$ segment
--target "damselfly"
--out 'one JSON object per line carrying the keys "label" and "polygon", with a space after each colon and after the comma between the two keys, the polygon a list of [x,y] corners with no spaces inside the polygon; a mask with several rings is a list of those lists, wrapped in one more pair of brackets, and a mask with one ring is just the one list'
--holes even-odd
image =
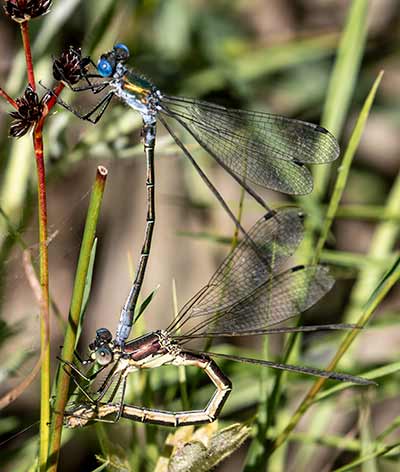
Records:
{"label": "damselfly", "polygon": [[[278,324],[296,316],[313,305],[330,290],[334,282],[327,268],[321,265],[296,267],[282,271],[282,266],[294,252],[303,237],[303,217],[297,208],[288,208],[275,212],[270,212],[257,222],[235,249],[226,258],[206,286],[189,301],[166,329],[152,332],[128,342],[123,346],[113,340],[110,332],[105,327],[98,330],[94,341],[89,347],[91,356],[81,363],[85,366],[97,365],[97,370],[93,374],[67,362],[78,389],[78,399],[74,399],[67,405],[65,423],[69,427],[81,427],[92,421],[117,421],[121,416],[139,421],[174,426],[210,422],[216,419],[231,390],[231,384],[212,358],[222,358],[364,385],[373,384],[369,380],[341,373],[215,353],[198,351],[184,347],[190,341],[197,338],[211,338],[221,336],[243,336],[281,333],[354,328],[354,325],[341,324],[295,327],[273,327]],[[216,391],[205,408],[200,410],[173,412],[126,405],[124,401],[127,378],[134,371],[158,367],[164,365],[195,366],[205,372],[216,387]]]}
{"label": "damselfly", "polygon": [[[147,224],[142,254],[129,302],[124,308],[121,317],[130,318],[132,323],[133,312],[131,308],[135,306],[147,263],[155,219],[154,198],[154,152],[157,119],[162,123],[239,229],[244,232],[242,227],[222,197],[172,128],[168,118],[178,123],[251,195],[268,211],[268,206],[249,184],[253,183],[288,194],[306,194],[312,191],[312,177],[305,164],[324,164],[335,160],[340,153],[335,137],[321,126],[272,114],[230,109],[200,100],[170,96],[163,93],[148,80],[125,65],[130,55],[128,47],[120,43],[101,56],[96,66],[89,57],[80,59],[81,69],[80,74],[86,85],[73,87],[69,84],[60,61],[54,61],[54,77],[68,84],[76,92],[89,90],[96,94],[104,91],[106,93],[91,110],[83,115],[59,98],[58,103],[78,117],[95,124],[100,120],[114,96],[141,114],[143,122],[142,132],[147,162]],[[127,332],[117,332],[116,342],[123,345],[128,336]],[[80,52],[70,48],[71,56],[80,57]],[[96,69],[96,73],[88,73],[88,67],[91,63]],[[102,79],[96,83],[91,79]]]}

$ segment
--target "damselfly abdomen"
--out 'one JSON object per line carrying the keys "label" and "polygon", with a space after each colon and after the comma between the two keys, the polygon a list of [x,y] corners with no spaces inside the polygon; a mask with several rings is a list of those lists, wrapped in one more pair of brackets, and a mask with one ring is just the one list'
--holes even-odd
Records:
{"label": "damselfly abdomen", "polygon": [[[102,55],[96,65],[90,58],[80,59],[82,86],[70,86],[76,92],[89,90],[95,94],[101,92],[106,93],[89,112],[82,114],[58,98],[58,102],[81,119],[96,123],[100,120],[114,96],[141,114],[143,125],[142,133],[147,163],[147,222],[142,253],[130,295],[121,313],[121,319],[125,317],[125,322],[119,325],[130,328],[116,334],[116,342],[123,345],[127,338],[133,322],[134,310],[142,283],[149,254],[155,222],[154,187],[154,153],[157,119],[162,123],[241,232],[245,231],[221,195],[171,126],[171,121],[179,124],[251,195],[268,211],[268,206],[260,196],[250,185],[252,183],[288,194],[300,195],[311,192],[313,185],[311,174],[305,164],[322,164],[331,162],[339,156],[339,147],[333,135],[321,126],[272,114],[231,109],[203,101],[166,95],[143,76],[126,66],[130,53],[126,45],[119,43],[109,52]],[[69,85],[60,61],[54,61],[54,77]],[[95,73],[88,73],[88,67],[91,63],[96,69]],[[80,56],[80,51],[71,50],[71,56]]]}
{"label": "damselfly abdomen", "polygon": [[[231,384],[212,358],[223,358],[364,385],[374,383],[368,380],[350,375],[313,368],[297,366],[208,352],[199,351],[185,347],[192,339],[225,336],[238,336],[261,335],[277,333],[355,328],[354,326],[341,324],[285,328],[277,325],[296,316],[319,301],[331,288],[334,282],[327,268],[321,265],[296,267],[282,271],[282,266],[295,251],[303,236],[303,217],[297,208],[287,208],[276,212],[269,212],[255,224],[248,234],[223,262],[206,286],[195,295],[181,310],[178,315],[166,329],[155,331],[128,342],[123,346],[113,340],[111,333],[106,329],[99,329],[93,343],[89,346],[90,355],[81,368],[76,365],[68,363],[77,387],[77,397],[73,397],[66,409],[66,425],[70,427],[83,426],[93,420],[116,421],[122,416],[140,421],[173,426],[209,422],[216,419],[231,390]],[[207,405],[203,410],[174,412],[127,405],[124,400],[127,377],[131,373],[139,370],[160,367],[164,365],[195,366],[204,371],[217,389]],[[95,364],[98,369],[93,373],[87,373],[84,369]]]}

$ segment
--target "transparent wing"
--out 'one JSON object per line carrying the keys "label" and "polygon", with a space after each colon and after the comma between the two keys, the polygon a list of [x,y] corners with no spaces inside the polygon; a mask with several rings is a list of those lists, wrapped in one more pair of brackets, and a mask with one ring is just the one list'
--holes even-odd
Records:
{"label": "transparent wing", "polygon": [[193,327],[187,333],[183,333],[183,337],[189,337],[194,334],[209,335],[220,335],[236,333],[239,335],[252,330],[259,330],[283,322],[300,314],[318,302],[333,286],[334,280],[329,273],[328,268],[321,266],[298,266],[282,273],[267,281],[234,305],[222,310],[216,310]]}
{"label": "transparent wing", "polygon": [[313,184],[310,172],[303,164],[308,163],[323,164],[335,160],[339,154],[339,148],[335,137],[321,126],[272,114],[231,109],[199,100],[167,96],[163,96],[160,103],[161,111],[178,121],[196,140],[204,148],[219,162],[230,169],[233,173],[261,186],[290,194],[305,194],[311,192]]}
{"label": "transparent wing", "polygon": [[275,212],[269,213],[259,220],[250,230],[247,235],[223,262],[212,277],[208,284],[191,300],[183,307],[176,321],[167,329],[172,330],[184,324],[188,318],[201,317],[212,315],[219,311],[226,310],[245,298],[257,288],[268,280],[294,252],[303,238],[303,218],[298,208],[285,208]]}

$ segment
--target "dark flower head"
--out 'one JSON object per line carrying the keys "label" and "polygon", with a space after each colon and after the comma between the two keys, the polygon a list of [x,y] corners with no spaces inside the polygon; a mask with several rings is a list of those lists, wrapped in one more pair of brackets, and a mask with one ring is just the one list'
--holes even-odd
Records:
{"label": "dark flower head", "polygon": [[18,110],[10,113],[10,116],[14,119],[11,124],[9,134],[12,137],[19,138],[26,134],[29,130],[39,119],[42,115],[44,105],[34,90],[28,85],[22,97],[15,99],[18,106]]}
{"label": "dark flower head", "polygon": [[70,85],[76,84],[87,72],[86,68],[89,62],[86,58],[82,58],[81,53],[81,49],[71,46],[66,50],[62,51],[61,56],[53,61],[53,75],[56,80],[65,82]]}
{"label": "dark flower head", "polygon": [[5,13],[12,18],[15,22],[23,22],[42,15],[47,14],[51,6],[52,0],[6,0],[4,7]]}

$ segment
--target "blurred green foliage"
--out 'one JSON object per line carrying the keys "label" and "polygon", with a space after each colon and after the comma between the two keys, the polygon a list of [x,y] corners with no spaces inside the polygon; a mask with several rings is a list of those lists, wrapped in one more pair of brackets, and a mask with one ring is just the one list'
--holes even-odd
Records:
{"label": "blurred green foliage", "polygon": [[[31,23],[36,76],[46,85],[51,84],[51,56],[73,43],[95,59],[121,40],[132,50],[131,65],[152,79],[159,88],[173,94],[196,96],[234,107],[267,110],[324,124],[340,135],[341,149],[346,150],[356,119],[381,68],[386,70],[354,156],[339,207],[321,259],[337,267],[342,279],[336,290],[311,315],[314,322],[328,322],[332,318],[357,319],[385,272],[392,266],[398,241],[400,211],[399,140],[399,10],[393,2],[295,0],[291,1],[165,0],[55,0],[52,12],[44,18]],[[258,470],[268,462],[271,471],[347,470],[345,465],[359,459],[358,471],[396,471],[398,466],[399,416],[398,346],[399,326],[398,320],[399,294],[395,288],[378,310],[377,325],[359,336],[358,344],[349,350],[340,368],[355,374],[366,370],[379,377],[379,389],[364,393],[354,389],[328,396],[320,393],[305,422],[270,456],[267,439],[273,442],[289,423],[294,410],[307,390],[308,380],[294,374],[277,378],[273,372],[264,372],[261,388],[259,368],[221,361],[221,367],[231,379],[235,388],[218,424],[220,437],[230,437],[229,452],[243,443],[245,429],[222,429],[238,421],[249,422],[259,443],[254,442],[246,459],[238,453],[229,463],[230,470]],[[142,121],[131,111],[116,103],[95,128],[61,110],[50,119],[45,134],[48,181],[58,189],[63,181],[77,187],[79,170],[96,166],[92,159],[140,159],[143,153],[137,137]],[[163,470],[172,451],[182,454],[176,432],[164,428],[123,422],[117,425],[94,427],[65,433],[60,470],[98,470]],[[23,231],[34,208],[34,173],[29,136],[13,142],[7,136],[9,122],[6,103],[0,102],[1,175],[0,204],[10,220],[0,219],[2,273],[7,270],[10,251],[17,238],[10,231],[10,224]],[[129,401],[179,410],[182,402],[175,369],[158,369],[133,381]],[[5,45],[0,72],[0,84],[13,96],[19,96],[26,85],[25,65],[17,29],[3,15],[0,19],[0,36]],[[314,232],[321,228],[337,168],[316,170],[318,193],[299,201],[310,215],[309,231],[302,257],[312,256],[315,245]],[[320,340],[308,337],[296,343],[289,360],[325,367],[339,345],[340,334],[332,334]],[[28,470],[34,462],[36,439],[32,430],[3,445],[2,470]],[[185,183],[185,206],[194,213],[199,208],[211,215],[216,205],[183,162],[182,176]],[[22,401],[5,411],[0,423],[0,432],[5,438],[37,418],[38,409]],[[190,369],[186,374],[190,405],[204,404],[213,390]],[[203,433],[185,432],[189,451],[203,451],[219,434],[206,429]],[[25,351],[5,357],[1,370],[2,380],[24,367]],[[1,346],[14,342],[15,326],[12,315],[3,313],[7,322],[0,332]],[[160,133],[156,155],[161,159],[177,152],[169,139]],[[258,356],[257,350],[224,343],[217,348],[225,353]],[[213,225],[204,229],[212,247],[222,239]],[[275,386],[273,417],[261,416]],[[87,100],[66,92],[62,97],[83,108]],[[253,216],[258,210],[251,201],[245,200],[245,210]],[[267,201],[277,202],[282,197],[267,193]],[[375,345],[388,346],[388,352],[375,352]],[[277,350],[270,344],[266,348],[272,358]],[[207,169],[216,176],[219,171],[206,162]],[[383,367],[385,375],[381,378],[373,369]],[[70,206],[69,193],[65,193],[65,207]],[[133,185],[143,186],[140,174]],[[189,277],[183,271],[176,279]],[[260,441],[259,432],[268,423]]]}

